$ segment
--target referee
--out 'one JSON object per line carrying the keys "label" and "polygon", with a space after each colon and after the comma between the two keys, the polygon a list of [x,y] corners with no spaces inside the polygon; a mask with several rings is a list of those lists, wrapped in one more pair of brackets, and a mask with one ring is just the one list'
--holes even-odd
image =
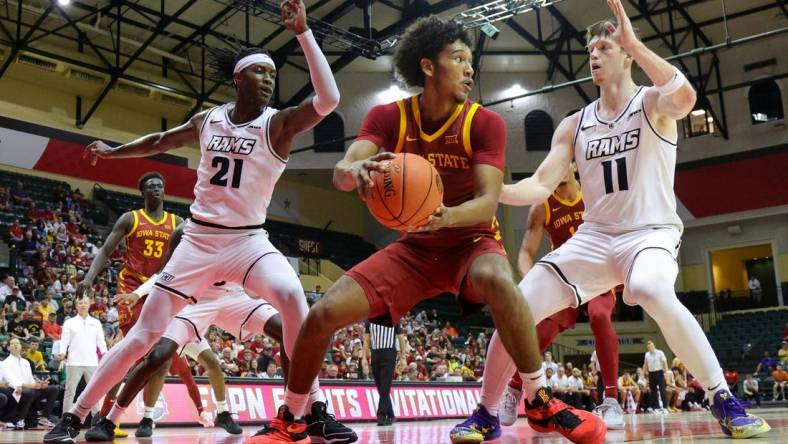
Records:
{"label": "referee", "polygon": [[665,371],[669,369],[664,352],[656,348],[652,340],[647,341],[647,352],[645,352],[643,369],[644,373],[648,373],[649,385],[651,392],[651,407],[655,412],[666,413],[668,405],[666,394]]}
{"label": "referee", "polygon": [[371,370],[379,395],[379,402],[377,410],[377,422],[378,426],[391,425],[394,421],[394,414],[390,397],[390,390],[397,361],[402,359],[407,351],[405,336],[400,333],[398,325],[390,327],[368,321],[365,324],[366,332],[364,336],[364,353],[365,359],[371,359]]}

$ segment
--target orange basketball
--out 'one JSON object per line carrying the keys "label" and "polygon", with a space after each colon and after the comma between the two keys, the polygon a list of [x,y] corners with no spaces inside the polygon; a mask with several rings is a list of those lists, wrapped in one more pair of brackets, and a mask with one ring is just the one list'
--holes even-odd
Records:
{"label": "orange basketball", "polygon": [[443,187],[440,175],[430,163],[424,158],[414,154],[400,153],[392,160],[386,161],[387,165],[385,172],[381,173],[373,171],[371,177],[375,184],[366,200],[370,212],[380,223],[394,230],[405,231],[409,227],[418,227],[425,224],[428,218],[439,207],[443,199]]}

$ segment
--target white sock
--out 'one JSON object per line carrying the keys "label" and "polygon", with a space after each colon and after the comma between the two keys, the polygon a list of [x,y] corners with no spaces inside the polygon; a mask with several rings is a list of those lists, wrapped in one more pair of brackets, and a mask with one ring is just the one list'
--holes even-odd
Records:
{"label": "white sock", "polygon": [[490,339],[485,366],[481,393],[480,404],[486,408],[493,415],[497,412],[506,387],[509,382],[512,375],[516,370],[516,366],[506,351],[497,331],[495,331]]}
{"label": "white sock", "polygon": [[151,407],[145,406],[143,416],[143,418],[148,418],[152,419],[152,415],[154,410],[154,407]]}
{"label": "white sock", "polygon": [[523,382],[523,391],[528,402],[530,403],[535,399],[537,391],[541,388],[547,386],[544,371],[541,369],[531,373],[519,372]]}
{"label": "white sock", "polygon": [[285,394],[284,403],[289,409],[296,419],[303,417],[308,399],[310,394],[298,394],[291,391],[287,389]]}
{"label": "white sock", "polygon": [[327,401],[320,387],[319,382],[317,378],[315,378],[310,389],[308,405],[310,406],[316,402],[321,402],[327,404]]}
{"label": "white sock", "polygon": [[122,407],[116,402],[115,402],[106,418],[110,421],[117,426],[119,423],[122,416],[126,409],[126,407]]}
{"label": "white sock", "polygon": [[227,401],[216,401],[215,404],[216,408],[216,412],[217,414],[228,411],[227,405]]}

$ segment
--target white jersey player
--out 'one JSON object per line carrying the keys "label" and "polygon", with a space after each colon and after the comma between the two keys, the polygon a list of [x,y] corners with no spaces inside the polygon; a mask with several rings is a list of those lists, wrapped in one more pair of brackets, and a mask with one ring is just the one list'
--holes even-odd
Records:
{"label": "white jersey player", "polygon": [[[641,306],[658,324],[669,346],[705,387],[715,416],[726,434],[735,437],[749,437],[763,433],[770,428],[762,419],[748,414],[729,391],[718,361],[704,333],[691,313],[677,299],[673,287],[679,269],[676,261],[682,226],[676,212],[673,178],[676,158],[677,120],[686,116],[693,108],[696,98],[695,91],[681,72],[649,49],[637,38],[620,0],[607,0],[617,20],[603,21],[588,28],[587,39],[593,81],[600,89],[600,98],[561,122],[554,135],[551,151],[532,177],[504,187],[499,201],[512,205],[533,205],[543,202],[564,176],[574,158],[582,181],[585,205],[584,222],[572,238],[538,262],[520,283],[520,287],[531,308],[535,323],[569,306],[577,306],[617,285],[625,284],[624,302]],[[482,396],[483,404],[497,405],[514,367],[496,333],[491,340],[485,371]],[[630,71],[636,62],[656,86],[640,87],[633,82]]]}
{"label": "white jersey player", "polygon": [[[162,335],[172,319],[187,303],[196,301],[206,287],[220,280],[240,284],[251,297],[265,297],[281,314],[284,326],[284,349],[290,353],[308,309],[299,279],[286,259],[270,242],[262,226],[265,220],[267,204],[291,150],[294,136],[313,127],[335,108],[339,100],[339,93],[329,65],[307,25],[306,8],[301,0],[285,0],[281,8],[283,24],[295,33],[308,64],[315,93],[313,100],[279,111],[268,107],[275,87],[276,67],[270,56],[261,49],[245,48],[239,51],[227,49],[213,52],[215,73],[234,83],[237,90],[236,101],[215,109],[199,113],[183,125],[164,132],[148,135],[127,144],[112,148],[101,142],[94,142],[86,148],[94,164],[99,157],[112,159],[149,156],[188,144],[199,143],[201,152],[192,221],[187,224],[182,241],[160,275],[143,308],[139,320],[126,337],[106,355],[94,376],[73,407],[45,437],[43,442],[73,442],[88,411]],[[314,403],[310,431],[329,429],[332,433],[345,434],[346,442],[356,441],[356,435],[328,416],[316,378],[310,392]]]}

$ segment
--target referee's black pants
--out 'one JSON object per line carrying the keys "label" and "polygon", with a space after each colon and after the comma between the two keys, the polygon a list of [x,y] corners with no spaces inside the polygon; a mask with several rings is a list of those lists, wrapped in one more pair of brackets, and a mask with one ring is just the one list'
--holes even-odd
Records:
{"label": "referee's black pants", "polygon": [[391,348],[385,349],[375,349],[371,350],[371,371],[380,397],[377,412],[378,417],[394,418],[394,413],[390,397],[390,391],[396,365],[396,349]]}
{"label": "referee's black pants", "polygon": [[660,396],[662,400],[662,408],[668,409],[668,406],[666,392],[666,384],[664,376],[664,371],[661,370],[649,372],[649,385],[651,393],[651,407],[656,410],[656,409],[660,408],[659,404]]}

